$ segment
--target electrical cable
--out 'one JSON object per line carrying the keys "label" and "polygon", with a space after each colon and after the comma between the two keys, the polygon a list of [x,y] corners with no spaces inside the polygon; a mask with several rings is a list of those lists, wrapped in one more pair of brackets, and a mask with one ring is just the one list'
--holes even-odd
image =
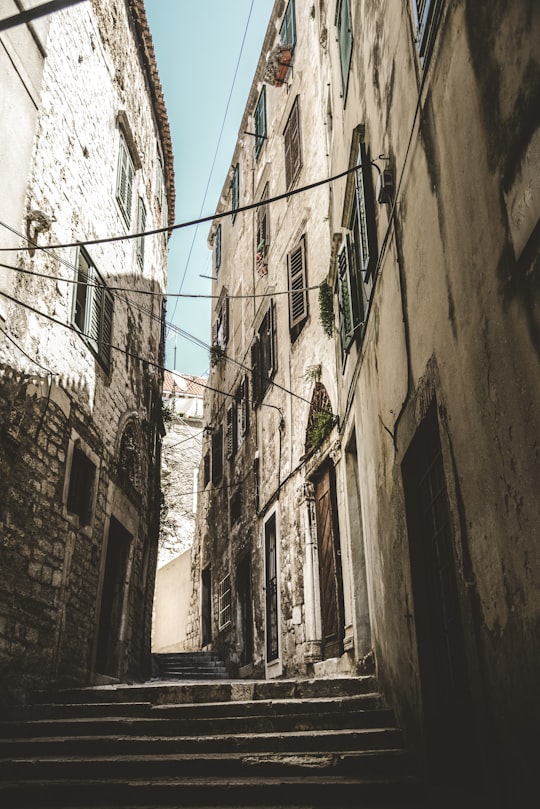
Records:
{"label": "electrical cable", "polygon": [[[31,312],[48,320],[56,325],[58,325],[80,336],[85,336],[78,328],[68,323],[63,322],[46,313],[39,310],[34,307],[15,298],[4,291],[0,290],[0,295],[10,301],[21,306]],[[143,357],[114,344],[101,340],[97,341],[101,346],[108,346],[109,348],[163,372],[168,371],[171,373],[175,373],[182,378],[186,377],[151,359]],[[204,388],[228,398],[236,398],[236,392],[228,391],[214,387],[205,382]],[[293,391],[289,390],[271,380],[270,385],[274,386],[286,393],[310,405],[311,402]],[[252,370],[238,362],[231,359],[231,361],[248,371]],[[279,410],[281,408],[262,402],[258,406],[266,406],[275,407]]]}
{"label": "electrical cable", "polygon": [[[106,284],[101,284],[92,280],[84,281],[77,278],[67,278],[60,276],[55,276],[15,266],[0,262],[0,267],[27,275],[52,281],[63,282],[80,286],[95,287],[106,287],[109,292],[126,292],[154,297],[199,299],[219,299],[221,295],[190,293],[175,293],[136,289],[132,287],[123,287]],[[261,293],[245,294],[227,294],[228,300],[239,300],[271,297],[285,295],[292,295],[307,291],[319,289],[319,284],[292,289]],[[77,270],[76,265],[68,264],[72,269]]]}
{"label": "electrical cable", "polygon": [[8,30],[13,27],[27,23],[38,18],[66,8],[84,1],[85,0],[50,0],[41,5],[19,12],[7,18],[0,20],[0,31]]}
{"label": "electrical cable", "polygon": [[137,233],[89,240],[82,240],[69,243],[30,247],[0,247],[0,252],[14,252],[33,249],[62,249],[131,240],[181,229],[252,210],[266,206],[338,180],[361,168],[358,164],[337,174],[295,189],[291,189],[279,195],[222,212],[218,212],[201,218],[147,231],[142,231]]}

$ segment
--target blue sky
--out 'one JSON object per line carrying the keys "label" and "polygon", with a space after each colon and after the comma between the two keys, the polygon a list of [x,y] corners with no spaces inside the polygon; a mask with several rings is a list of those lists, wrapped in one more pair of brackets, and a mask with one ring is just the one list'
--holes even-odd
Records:
{"label": "blue sky", "polygon": [[[242,116],[272,10],[274,0],[206,0],[200,3],[189,0],[146,0],[145,4],[169,117],[175,158],[176,201],[175,222],[188,221],[214,213],[231,160]],[[207,246],[209,224],[203,224],[195,231],[195,227],[175,231],[170,239],[169,260],[169,293],[181,292],[192,294],[210,294],[211,281],[199,276],[211,274],[211,254]],[[198,375],[206,374],[209,365],[208,352],[185,338],[168,332],[166,363],[172,370],[176,352],[176,371]],[[174,324],[205,343],[210,341],[210,304],[208,300],[179,298],[174,317]],[[168,320],[175,309],[175,298],[168,299]],[[225,117],[230,94],[231,100]]]}

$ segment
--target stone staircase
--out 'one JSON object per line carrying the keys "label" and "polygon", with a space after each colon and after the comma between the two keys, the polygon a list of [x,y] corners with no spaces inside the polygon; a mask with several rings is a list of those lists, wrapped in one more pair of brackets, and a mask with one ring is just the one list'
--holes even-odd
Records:
{"label": "stone staircase", "polygon": [[30,705],[10,708],[0,725],[0,805],[5,809],[74,809],[78,807],[146,809],[190,807],[255,807],[391,809],[423,806],[419,784],[412,776],[401,733],[377,691],[373,677],[343,678],[337,679],[168,683],[157,682],[128,686],[112,685],[35,694]]}
{"label": "stone staircase", "polygon": [[165,680],[177,679],[192,680],[208,680],[225,679],[229,677],[226,667],[215,654],[207,652],[183,652],[179,653],[152,653],[152,668],[153,676]]}

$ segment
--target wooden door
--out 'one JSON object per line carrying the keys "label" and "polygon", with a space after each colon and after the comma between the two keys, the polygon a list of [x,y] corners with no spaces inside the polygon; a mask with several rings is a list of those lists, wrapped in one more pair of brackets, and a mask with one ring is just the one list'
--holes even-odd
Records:
{"label": "wooden door", "polygon": [[96,658],[96,671],[111,676],[118,676],[121,662],[119,658],[120,648],[120,629],[126,582],[127,563],[132,536],[115,518],[111,517],[108,536],[105,567],[103,581],[99,622]]}
{"label": "wooden door", "polygon": [[343,651],[344,619],[341,560],[337,519],[336,515],[334,473],[333,467],[327,466],[315,481],[315,503],[318,544],[322,638],[322,654],[324,659],[339,656]]}
{"label": "wooden door", "polygon": [[276,532],[276,518],[274,514],[267,522],[265,526],[265,571],[266,593],[266,661],[270,662],[277,659],[279,655],[278,597],[277,539]]}
{"label": "wooden door", "polygon": [[457,781],[471,780],[475,757],[472,749],[471,704],[456,566],[453,529],[442,456],[436,407],[434,403],[418,430],[404,459],[402,470],[406,502],[414,608],[428,756],[435,776],[449,776]]}

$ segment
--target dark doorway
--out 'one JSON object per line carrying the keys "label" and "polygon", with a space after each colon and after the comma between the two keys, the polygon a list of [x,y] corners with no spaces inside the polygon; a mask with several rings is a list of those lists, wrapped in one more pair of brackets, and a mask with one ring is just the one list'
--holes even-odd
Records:
{"label": "dark doorway", "polygon": [[211,643],[212,639],[212,584],[211,567],[209,566],[203,569],[201,576],[201,611],[202,633],[202,647],[206,646]]}
{"label": "dark doorway", "polygon": [[471,729],[471,704],[457,581],[453,531],[443,461],[435,401],[417,431],[402,464],[410,554],[414,607],[427,748],[430,768],[435,778],[445,780],[445,773],[455,782],[470,782],[475,759]]}
{"label": "dark doorway", "polygon": [[336,516],[334,466],[326,466],[314,481],[319,564],[322,634],[322,651],[323,659],[339,656],[343,652],[344,618],[341,560],[338,526]]}
{"label": "dark doorway", "polygon": [[109,527],[104,575],[103,580],[96,657],[96,671],[114,677],[123,674],[120,670],[122,662],[121,658],[122,646],[120,636],[120,630],[125,591],[128,584],[127,579],[127,566],[132,536],[116,518],[111,517]]}
{"label": "dark doorway", "polygon": [[266,591],[266,661],[270,662],[277,659],[279,654],[278,609],[278,590],[277,557],[276,517],[274,513],[265,524],[265,569]]}
{"label": "dark doorway", "polygon": [[251,562],[249,557],[245,557],[237,566],[237,584],[239,619],[238,622],[240,650],[240,665],[244,666],[252,663],[253,657],[253,642],[254,638],[253,627],[252,591],[251,582]]}

